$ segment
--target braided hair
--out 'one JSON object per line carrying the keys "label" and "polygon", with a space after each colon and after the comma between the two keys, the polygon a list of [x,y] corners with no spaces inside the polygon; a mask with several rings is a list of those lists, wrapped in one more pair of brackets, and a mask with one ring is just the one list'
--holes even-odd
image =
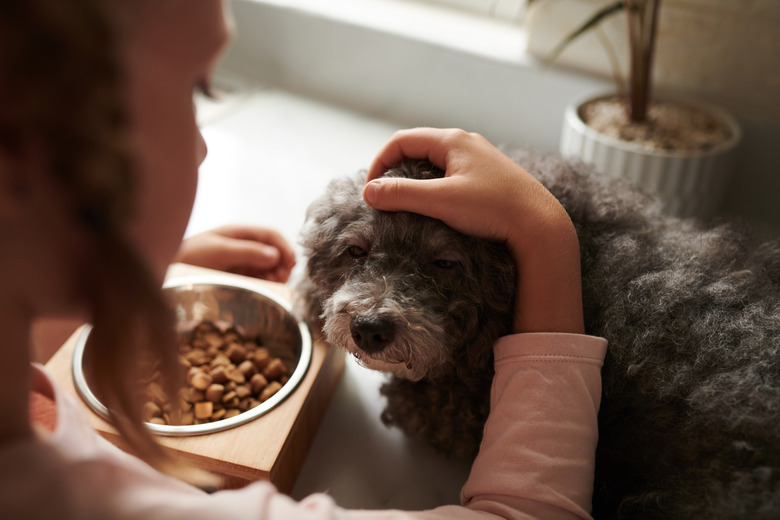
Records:
{"label": "braided hair", "polygon": [[[43,154],[40,158],[51,181],[65,199],[74,223],[85,231],[89,245],[88,257],[75,277],[80,281],[89,306],[92,329],[86,355],[89,381],[112,415],[113,422],[130,451],[164,471],[181,473],[182,466],[163,451],[143,425],[139,384],[142,358],[153,358],[163,374],[170,375],[167,387],[172,393],[174,376],[179,369],[175,348],[176,341],[172,317],[155,277],[135,249],[125,229],[135,207],[135,169],[127,138],[128,120],[123,89],[125,81],[120,41],[123,29],[120,0],[3,0],[0,4],[0,149],[9,154],[19,153],[32,141]],[[18,192],[24,193],[23,180]]]}

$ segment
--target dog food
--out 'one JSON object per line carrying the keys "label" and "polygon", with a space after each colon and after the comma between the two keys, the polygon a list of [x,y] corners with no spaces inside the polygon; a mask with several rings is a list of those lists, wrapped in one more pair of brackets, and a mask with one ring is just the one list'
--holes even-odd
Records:
{"label": "dog food", "polygon": [[268,399],[281,389],[288,379],[288,370],[283,361],[253,339],[247,338],[232,326],[222,328],[209,321],[201,321],[195,325],[190,334],[182,334],[179,349],[179,358],[186,371],[186,382],[178,392],[178,405],[175,409],[167,398],[156,376],[146,387],[148,400],[143,410],[144,420],[152,424],[167,425],[187,425],[200,424],[230,418],[253,408]]}

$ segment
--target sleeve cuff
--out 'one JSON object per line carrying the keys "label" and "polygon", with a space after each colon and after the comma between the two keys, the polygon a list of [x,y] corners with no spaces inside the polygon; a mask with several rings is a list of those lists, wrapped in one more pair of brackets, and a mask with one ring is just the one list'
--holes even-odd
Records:
{"label": "sleeve cuff", "polygon": [[551,361],[576,360],[581,362],[602,364],[607,350],[607,340],[600,337],[581,334],[563,333],[522,333],[501,337],[494,346],[495,358],[496,363],[519,357],[537,361],[547,360]]}

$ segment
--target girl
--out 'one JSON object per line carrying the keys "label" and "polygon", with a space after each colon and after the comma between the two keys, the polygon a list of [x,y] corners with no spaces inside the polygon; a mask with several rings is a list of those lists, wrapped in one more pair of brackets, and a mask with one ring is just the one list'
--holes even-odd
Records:
{"label": "girl", "polygon": [[[416,129],[396,134],[376,158],[365,191],[366,201],[379,209],[417,211],[442,220],[464,232],[506,241],[519,267],[515,332],[495,344],[496,373],[482,448],[462,493],[462,505],[420,512],[342,510],[325,495],[314,495],[297,504],[263,481],[239,490],[209,494],[161,471],[181,473],[143,427],[130,394],[133,362],[144,347],[173,364],[173,328],[158,290],[167,266],[172,259],[286,280],[294,261],[290,247],[274,232],[249,228],[225,228],[187,240],[179,249],[194,198],[198,166],[205,156],[205,145],[194,121],[192,89],[208,90],[209,77],[231,33],[222,0],[5,0],[0,7],[0,329],[4,334],[0,381],[0,514],[4,518],[364,518],[564,518],[589,516],[604,340],[583,335],[577,238],[567,214],[545,189],[480,136],[455,130]],[[62,318],[92,322],[99,388],[119,419],[118,426],[137,458],[120,451],[93,433],[77,407],[31,359],[31,329]],[[427,158],[447,171],[447,177],[435,182],[377,178],[384,169],[404,157]]]}

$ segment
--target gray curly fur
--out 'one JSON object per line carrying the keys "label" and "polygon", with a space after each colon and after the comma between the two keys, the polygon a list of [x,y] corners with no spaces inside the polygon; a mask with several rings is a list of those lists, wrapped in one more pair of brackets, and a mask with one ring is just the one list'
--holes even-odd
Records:
{"label": "gray curly fur", "polygon": [[[521,150],[508,150],[508,154],[543,183],[563,205],[571,217],[580,239],[586,332],[607,338],[609,347],[602,374],[603,384],[593,515],[598,518],[777,518],[780,514],[780,240],[764,240],[745,223],[730,220],[706,224],[663,216],[658,203],[624,183],[595,175],[582,165]],[[383,419],[452,453],[471,456],[477,448],[486,411],[484,399],[473,399],[471,409],[428,406],[416,392],[419,384],[428,392],[441,385],[457,396],[462,388],[488,393],[492,370],[483,363],[451,368],[449,377],[413,382],[392,379],[382,390],[389,400]],[[337,234],[343,225],[379,212],[366,209],[354,184],[334,184],[324,198],[314,203],[302,238],[309,261],[301,293],[313,317],[320,313],[320,306],[349,275],[333,266],[333,250],[320,248],[329,232]],[[511,285],[476,286],[468,298],[489,300],[511,292]],[[484,330],[492,343],[501,327]],[[476,256],[478,267],[489,258]],[[401,217],[397,225],[414,225]],[[464,430],[478,433],[461,437]]]}
{"label": "gray curly fur", "polygon": [[[329,342],[347,348],[368,367],[400,372],[403,377],[393,377],[381,388],[388,401],[382,416],[383,422],[400,426],[407,434],[424,439],[443,451],[459,457],[473,458],[478,447],[489,408],[489,391],[493,373],[492,345],[496,339],[510,331],[515,274],[513,261],[505,246],[459,234],[440,221],[412,213],[376,211],[365,206],[361,195],[365,174],[334,180],[323,197],[310,206],[301,239],[307,256],[306,276],[298,287],[304,314],[316,330],[322,327]],[[395,324],[396,335],[393,343],[372,357],[357,347],[350,335],[350,322],[357,316],[384,317]],[[406,163],[385,175],[423,178],[440,177],[444,173],[428,164]],[[354,259],[348,248],[358,245],[368,254]]]}

